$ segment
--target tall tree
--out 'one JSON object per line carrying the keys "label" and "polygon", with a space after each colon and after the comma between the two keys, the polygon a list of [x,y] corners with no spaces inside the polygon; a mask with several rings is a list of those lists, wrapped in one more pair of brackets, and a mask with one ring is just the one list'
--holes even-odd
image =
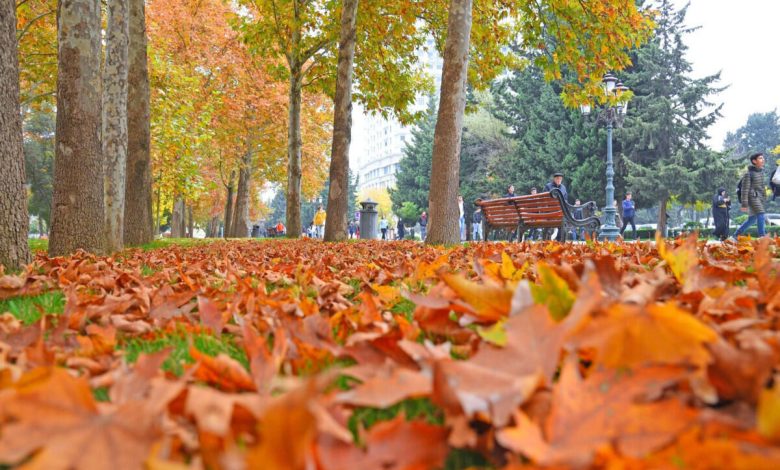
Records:
{"label": "tall tree", "polygon": [[102,139],[104,164],[104,179],[106,230],[106,249],[110,252],[115,252],[123,249],[125,206],[125,196],[128,131],[127,113],[128,109],[128,15],[128,0],[108,0],[108,13],[105,62],[103,70],[103,103]]}
{"label": "tall tree", "polygon": [[248,137],[248,147],[242,159],[239,172],[235,206],[232,219],[231,231],[230,236],[236,238],[245,238],[249,236],[249,228],[250,224],[249,217],[250,192],[253,156],[251,141]]}
{"label": "tall tree", "polygon": [[[729,132],[724,140],[723,147],[734,158],[739,158],[741,163],[745,161],[743,157],[759,152],[766,154],[768,160],[775,160],[769,157],[770,153],[780,144],[780,116],[776,110],[765,113],[754,113],[749,116],[745,124],[734,132]],[[767,161],[767,174],[772,174],[775,167],[775,162]]]}
{"label": "tall tree", "polygon": [[351,139],[351,110],[352,80],[355,49],[356,29],[356,19],[359,0],[343,0],[342,7],[341,25],[334,111],[334,127],[329,178],[330,183],[324,239],[328,241],[341,241],[347,238],[347,221],[349,177],[349,147]]}
{"label": "tall tree", "polygon": [[667,203],[673,198],[682,203],[692,203],[698,200],[708,200],[719,185],[731,186],[728,182],[735,179],[734,167],[726,156],[709,150],[705,144],[708,129],[720,115],[720,105],[713,105],[711,99],[720,90],[716,86],[719,74],[696,79],[691,77],[692,67],[686,56],[687,47],[684,42],[685,35],[693,29],[685,25],[686,6],[677,10],[671,0],[661,0],[653,5],[658,10],[656,35],[649,42],[637,50],[633,67],[623,74],[624,81],[633,90],[634,95],[626,122],[617,139],[622,147],[628,172],[626,181],[638,201],[646,200],[660,205],[657,228],[661,234],[665,232]]}
{"label": "tall tree", "polygon": [[0,266],[5,266],[11,269],[17,269],[29,261],[30,255],[27,243],[28,225],[27,198],[25,187],[25,162],[22,143],[22,126],[19,103],[19,69],[17,49],[15,2],[8,0],[0,3]]}
{"label": "tall tree", "polygon": [[89,0],[61,0],[58,5],[58,65],[57,98],[56,151],[52,222],[49,252],[51,256],[67,255],[80,248],[92,252],[103,253],[105,244],[105,225],[103,179],[103,163],[100,133],[101,127],[100,63],[101,49],[101,14],[100,3]]}
{"label": "tall tree", "polygon": [[124,221],[124,242],[129,245],[139,245],[151,242],[153,238],[151,159],[150,108],[150,95],[148,66],[145,4],[144,0],[129,0],[128,86],[127,95],[127,152]]}
{"label": "tall tree", "polygon": [[472,18],[472,0],[451,0],[449,11],[447,37],[444,52],[441,91],[432,155],[431,186],[437,189],[429,193],[430,225],[426,239],[426,243],[435,244],[457,243],[460,239],[458,226],[459,212],[457,200],[459,185],[460,148],[462,133],[462,125],[466,102],[466,88],[470,37]]}

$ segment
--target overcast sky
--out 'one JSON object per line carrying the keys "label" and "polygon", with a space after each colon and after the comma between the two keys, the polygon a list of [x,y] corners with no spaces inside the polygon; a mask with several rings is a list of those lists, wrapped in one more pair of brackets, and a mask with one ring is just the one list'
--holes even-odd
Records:
{"label": "overcast sky", "polygon": [[[720,93],[719,98],[724,105],[722,111],[723,117],[710,128],[712,148],[720,149],[727,132],[735,130],[744,124],[751,113],[768,112],[780,108],[780,57],[778,53],[780,38],[778,27],[780,20],[780,0],[691,0],[686,21],[689,26],[701,26],[698,30],[688,35],[685,41],[689,47],[688,58],[693,66],[695,78],[721,71],[721,83],[730,87]],[[674,0],[681,6],[688,2],[682,0]]]}

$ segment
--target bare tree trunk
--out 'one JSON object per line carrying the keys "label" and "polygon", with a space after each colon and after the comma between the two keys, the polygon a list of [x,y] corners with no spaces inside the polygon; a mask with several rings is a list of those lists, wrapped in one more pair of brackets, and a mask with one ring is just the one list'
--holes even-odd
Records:
{"label": "bare tree trunk", "polygon": [[59,0],[58,5],[58,68],[57,91],[56,145],[51,235],[49,250],[51,256],[67,255],[79,249],[102,254],[105,250],[104,176],[101,142],[101,83],[100,79],[101,31],[101,14],[100,3],[93,0]]}
{"label": "bare tree trunk", "polygon": [[187,237],[190,238],[194,238],[194,226],[193,209],[192,205],[188,205],[187,208]]}
{"label": "bare tree trunk", "polygon": [[450,0],[448,30],[444,51],[441,93],[433,147],[430,193],[429,198],[429,224],[426,242],[430,244],[453,244],[460,242],[459,225],[459,210],[457,200],[459,185],[459,163],[463,116],[465,109],[469,43],[472,18],[472,0]]}
{"label": "bare tree trunk", "polygon": [[343,0],[335,100],[334,113],[334,126],[330,170],[330,182],[324,239],[328,241],[340,241],[347,239],[347,219],[349,191],[349,148],[351,137],[351,96],[356,34],[356,17],[359,0]]}
{"label": "bare tree trunk", "polygon": [[[290,66],[291,75],[290,80],[288,138],[288,177],[286,195],[286,225],[288,238],[299,238],[301,234],[301,192],[302,170],[302,145],[300,116],[301,112],[301,98],[302,86],[301,65],[293,62]],[[293,33],[293,43],[298,34]]]}
{"label": "bare tree trunk", "polygon": [[171,238],[184,238],[185,234],[185,204],[183,199],[176,197],[173,207],[173,211],[171,221]]}
{"label": "bare tree trunk", "polygon": [[106,249],[110,252],[123,250],[123,240],[125,205],[125,188],[127,153],[128,36],[128,0],[108,0],[108,19],[105,64],[103,74],[103,107],[102,138],[104,162],[104,178],[106,229]]}
{"label": "bare tree trunk", "polygon": [[124,242],[129,245],[139,245],[151,242],[159,229],[159,217],[156,231],[154,228],[152,205],[152,189],[150,143],[150,91],[147,58],[147,45],[144,0],[129,0],[128,98],[127,113],[128,135],[125,199]]}
{"label": "bare tree trunk", "polygon": [[157,193],[157,200],[156,221],[155,225],[154,236],[158,236],[160,234],[161,220],[161,190],[158,186]]}
{"label": "bare tree trunk", "polygon": [[225,213],[224,219],[225,221],[223,234],[224,238],[229,238],[232,236],[231,231],[232,227],[233,211],[233,198],[234,192],[235,170],[231,171],[229,182],[227,188],[227,197]]}
{"label": "bare tree trunk", "polygon": [[237,238],[245,238],[249,236],[249,202],[251,187],[252,159],[251,146],[247,151],[242,159],[236,195],[235,209],[233,219],[233,225],[231,231],[231,236]]}
{"label": "bare tree trunk", "polygon": [[660,234],[663,237],[666,233],[666,227],[668,222],[667,217],[666,206],[668,201],[668,197],[664,196],[660,201],[660,205],[657,226],[656,232]]}
{"label": "bare tree trunk", "polygon": [[209,238],[217,238],[219,229],[219,216],[212,216],[208,223],[206,237]]}
{"label": "bare tree trunk", "polygon": [[0,264],[14,271],[30,261],[30,254],[27,240],[29,222],[25,181],[25,162],[23,153],[22,126],[19,99],[20,94],[16,28],[15,1],[0,1]]}

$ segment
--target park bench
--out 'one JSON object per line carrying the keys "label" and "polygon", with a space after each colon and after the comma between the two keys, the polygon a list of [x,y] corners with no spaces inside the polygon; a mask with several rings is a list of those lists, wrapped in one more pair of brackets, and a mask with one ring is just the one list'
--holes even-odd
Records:
{"label": "park bench", "polygon": [[[574,217],[574,213],[577,208],[568,203],[558,189],[554,189],[550,192],[489,200],[479,200],[474,203],[482,208],[484,239],[488,240],[488,234],[496,229],[517,230],[518,240],[522,239],[523,232],[533,229],[545,229],[547,237],[552,233],[552,229],[556,228],[563,231],[564,241],[571,230],[582,228],[588,233],[596,233],[601,225],[597,217],[590,215],[579,219]],[[588,202],[580,206],[584,214],[595,214],[596,202]]]}

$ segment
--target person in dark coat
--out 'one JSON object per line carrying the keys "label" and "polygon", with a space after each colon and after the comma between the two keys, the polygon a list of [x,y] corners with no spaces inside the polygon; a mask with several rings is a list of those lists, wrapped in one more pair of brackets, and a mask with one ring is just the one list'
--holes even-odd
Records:
{"label": "person in dark coat", "polygon": [[[567,189],[563,183],[563,179],[564,175],[559,172],[553,174],[552,180],[545,185],[544,190],[546,192],[551,192],[553,189],[557,189],[561,191],[564,201],[568,202],[568,194]],[[559,229],[557,235],[556,240],[562,242],[564,239],[564,235],[563,230]]]}
{"label": "person in dark coat", "polygon": [[765,156],[761,153],[757,153],[750,156],[750,164],[747,172],[743,177],[741,181],[741,192],[739,196],[741,206],[740,210],[744,212],[749,212],[749,217],[737,230],[734,235],[735,239],[746,231],[752,224],[757,223],[758,236],[762,237],[766,235],[765,224],[765,217],[766,189],[763,169],[765,164]]}
{"label": "person in dark coat", "polygon": [[725,240],[728,236],[729,228],[729,211],[731,204],[730,199],[726,193],[725,188],[718,188],[718,189],[712,200],[712,211],[715,227],[713,234],[721,241]]}
{"label": "person in dark coat", "polygon": [[559,189],[563,196],[564,200],[568,202],[568,194],[567,189],[563,182],[564,174],[557,172],[553,174],[552,180],[545,185],[544,190],[545,192],[549,192],[555,189]]}
{"label": "person in dark coat", "polygon": [[403,221],[404,220],[400,217],[398,218],[397,229],[397,239],[402,241],[405,237],[405,227]]}

